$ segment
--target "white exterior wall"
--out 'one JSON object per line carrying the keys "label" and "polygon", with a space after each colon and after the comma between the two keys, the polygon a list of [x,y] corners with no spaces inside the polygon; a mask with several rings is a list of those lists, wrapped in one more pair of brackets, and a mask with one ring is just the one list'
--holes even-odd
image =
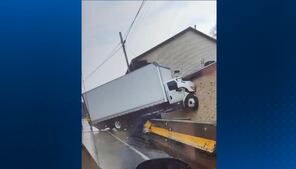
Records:
{"label": "white exterior wall", "polygon": [[189,30],[182,35],[176,38],[164,45],[159,47],[151,52],[148,53],[144,56],[138,59],[142,60],[146,60],[149,62],[156,62],[162,65],[170,67],[172,71],[176,70],[180,70],[181,75],[184,76],[191,74],[203,68],[204,63],[208,61],[212,60],[216,61],[216,42],[209,39],[191,30]]}

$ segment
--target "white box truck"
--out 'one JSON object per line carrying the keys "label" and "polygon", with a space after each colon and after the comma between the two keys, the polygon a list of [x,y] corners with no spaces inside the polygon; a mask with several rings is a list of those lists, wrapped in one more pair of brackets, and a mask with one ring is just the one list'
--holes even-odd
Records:
{"label": "white box truck", "polygon": [[165,107],[174,104],[181,104],[186,108],[196,110],[198,107],[198,99],[195,95],[195,85],[190,81],[184,81],[179,77],[173,77],[170,69],[166,67],[154,63],[145,66],[107,83],[97,87],[87,92],[83,93],[83,98],[90,116],[91,123],[99,128],[112,127],[119,129],[126,123],[130,122],[131,116],[126,116],[132,114],[136,116],[146,113],[150,113],[158,109],[158,107]]}

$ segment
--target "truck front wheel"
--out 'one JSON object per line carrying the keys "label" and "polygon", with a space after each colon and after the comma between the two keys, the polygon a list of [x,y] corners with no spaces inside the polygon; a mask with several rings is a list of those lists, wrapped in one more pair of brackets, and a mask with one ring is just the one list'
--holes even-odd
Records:
{"label": "truck front wheel", "polygon": [[195,111],[198,109],[199,103],[198,99],[195,95],[190,93],[191,94],[188,94],[185,98],[183,102],[184,107]]}

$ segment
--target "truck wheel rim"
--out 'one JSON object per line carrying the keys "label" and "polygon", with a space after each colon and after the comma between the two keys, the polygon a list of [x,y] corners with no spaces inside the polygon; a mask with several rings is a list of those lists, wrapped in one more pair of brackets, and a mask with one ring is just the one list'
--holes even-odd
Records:
{"label": "truck wheel rim", "polygon": [[191,99],[188,99],[188,107],[192,108],[195,107],[195,100],[193,98],[189,98]]}
{"label": "truck wheel rim", "polygon": [[121,129],[121,123],[118,121],[116,121],[114,125],[116,129]]}

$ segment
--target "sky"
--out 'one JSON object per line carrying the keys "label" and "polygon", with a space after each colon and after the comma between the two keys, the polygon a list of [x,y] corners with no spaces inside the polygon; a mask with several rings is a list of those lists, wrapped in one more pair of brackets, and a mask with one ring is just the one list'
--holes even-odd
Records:
{"label": "sky", "polygon": [[[82,92],[90,90],[96,87],[121,76],[125,74],[127,67],[124,57],[123,50],[119,49],[113,56],[98,69],[96,69],[105,59],[109,57],[114,49],[120,43],[119,32],[125,36],[127,30],[135,16],[142,1],[82,1],[82,88]],[[126,49],[129,61],[160,43],[171,37],[190,26],[195,27],[200,31],[209,34],[211,30],[216,24],[216,1],[145,1],[144,5],[137,18],[126,42]]]}

